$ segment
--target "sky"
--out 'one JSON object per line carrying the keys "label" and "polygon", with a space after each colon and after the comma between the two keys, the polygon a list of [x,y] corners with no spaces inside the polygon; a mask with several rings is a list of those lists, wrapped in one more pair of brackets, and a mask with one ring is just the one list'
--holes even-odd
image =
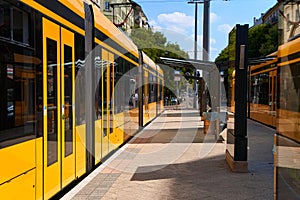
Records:
{"label": "sky", "polygon": [[[185,51],[189,53],[190,58],[194,58],[194,45],[195,21],[195,4],[187,4],[188,0],[133,0],[141,6],[153,30],[159,31],[163,33],[169,42],[176,43]],[[210,45],[209,60],[213,62],[219,54],[228,44],[228,34],[236,24],[249,24],[249,27],[253,26],[254,17],[258,18],[269,9],[277,3],[277,0],[230,0],[226,1],[222,0],[210,0]],[[197,57],[198,59],[202,58],[202,42],[203,20],[203,4],[198,4],[198,14],[197,20],[198,24],[197,33]]]}

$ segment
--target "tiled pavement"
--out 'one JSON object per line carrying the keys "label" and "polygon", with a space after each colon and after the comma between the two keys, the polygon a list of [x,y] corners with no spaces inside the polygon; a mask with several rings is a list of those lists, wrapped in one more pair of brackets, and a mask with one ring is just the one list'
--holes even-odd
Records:
{"label": "tiled pavement", "polygon": [[62,198],[65,199],[142,199],[239,199],[255,199],[259,200],[264,199],[273,199],[273,156],[272,154],[274,130],[249,120],[248,125],[249,151],[248,149],[249,167],[249,173],[235,173],[231,172],[225,160],[225,152],[226,146],[225,141],[215,141],[213,135],[209,134],[203,135],[203,122],[199,120],[199,115],[197,111],[193,110],[166,110],[161,116],[156,119],[92,173],[87,177],[71,191]]}

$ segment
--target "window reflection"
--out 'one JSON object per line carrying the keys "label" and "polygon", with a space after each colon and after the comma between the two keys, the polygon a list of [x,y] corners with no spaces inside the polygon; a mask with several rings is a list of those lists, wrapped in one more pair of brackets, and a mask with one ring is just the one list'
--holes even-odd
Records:
{"label": "window reflection", "polygon": [[65,128],[64,132],[65,136],[65,156],[67,156],[73,153],[73,111],[72,104],[73,106],[72,99],[72,87],[73,89],[72,80],[72,49],[70,46],[64,45],[64,87],[65,85],[64,92],[64,112]]}
{"label": "window reflection", "polygon": [[264,73],[253,76],[251,79],[251,84],[252,88],[251,93],[251,102],[257,104],[263,104],[268,105],[269,103],[269,74],[267,73]]}
{"label": "window reflection", "polygon": [[29,45],[33,46],[30,42],[30,38],[33,33],[33,29],[29,24],[32,15],[4,1],[0,0],[0,47],[1,51],[0,64],[0,133],[0,148],[16,144],[33,138],[37,135],[41,135],[43,126],[42,121],[42,109],[41,105],[42,101],[42,88],[41,69],[41,63],[40,59],[36,58],[32,49],[23,47]]}
{"label": "window reflection", "polygon": [[57,48],[57,42],[51,39],[47,38],[47,94],[47,148],[48,146],[47,153],[47,157],[48,159],[47,164],[48,166],[58,161],[58,132],[57,128],[58,124],[57,119],[57,67],[57,54],[56,56]]}
{"label": "window reflection", "polygon": [[0,37],[3,37],[7,39],[23,43],[24,44],[29,44],[30,42],[30,33],[31,33],[29,25],[30,17],[30,15],[26,12],[14,7],[7,3],[1,0],[0,1]]}
{"label": "window reflection", "polygon": [[[18,142],[33,138],[36,132],[36,125],[38,121],[35,110],[36,106],[36,101],[37,97],[35,88],[37,83],[37,71],[33,63],[19,63],[17,62],[19,58],[22,58],[22,55],[18,54],[20,56],[8,64],[6,60],[1,60],[0,81],[1,79],[0,90],[1,94],[0,99],[0,117],[1,121],[0,128],[0,148],[3,147],[14,144]],[[13,46],[5,45],[10,48],[12,52],[15,50]],[[3,47],[3,43],[0,41],[0,48]]]}

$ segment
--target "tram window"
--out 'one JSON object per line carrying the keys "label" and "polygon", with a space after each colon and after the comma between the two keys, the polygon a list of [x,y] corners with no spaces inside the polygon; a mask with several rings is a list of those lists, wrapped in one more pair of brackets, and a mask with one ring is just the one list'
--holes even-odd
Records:
{"label": "tram window", "polygon": [[108,133],[107,128],[107,110],[108,106],[107,93],[108,80],[107,79],[107,71],[106,67],[108,66],[107,63],[107,61],[103,60],[102,59],[103,77],[103,92],[102,90],[103,96],[103,105],[104,111],[103,109],[104,116],[104,120],[103,125],[104,123],[103,130],[103,137],[106,137],[107,135],[107,131]]}
{"label": "tram window", "polygon": [[113,110],[114,104],[113,106],[114,96],[113,92],[114,86],[114,84],[112,75],[114,75],[113,72],[114,67],[114,63],[110,63],[109,65],[110,69],[110,76],[111,74],[110,81],[110,102],[108,103],[110,103],[109,107],[111,116],[110,114],[110,133],[113,133],[113,116],[112,113],[113,115]]}
{"label": "tram window", "polygon": [[101,48],[99,45],[94,49],[95,53],[95,89],[96,89],[95,94],[95,107],[96,119],[101,119],[102,115],[102,70],[100,54],[101,50]]}
{"label": "tram window", "polygon": [[268,105],[269,103],[268,97],[269,91],[269,77],[268,73],[261,73],[263,74],[259,74],[252,77],[254,78],[251,78],[251,86],[252,84],[251,95],[252,103],[257,104],[263,104]]}
{"label": "tram window", "polygon": [[15,9],[13,9],[13,40],[27,44],[29,44],[29,18],[28,14],[19,10]]}
{"label": "tram window", "polygon": [[160,100],[163,100],[163,83],[161,79],[160,82]]}
{"label": "tram window", "polygon": [[57,152],[58,146],[57,117],[57,54],[56,56],[57,48],[57,42],[51,39],[47,38],[47,64],[48,62],[47,71],[47,142],[48,150],[47,148],[48,160],[47,165],[49,166],[54,163],[58,161],[58,156]]}
{"label": "tram window", "polygon": [[76,89],[75,94],[75,112],[76,126],[81,125],[85,123],[85,98],[84,94],[85,88],[84,72],[85,60],[84,39],[83,35],[75,34],[75,80],[76,84],[75,85]]}
{"label": "tram window", "polygon": [[0,32],[0,36],[7,38],[10,38],[10,8],[9,4],[5,3],[1,1],[0,2]]}
{"label": "tram window", "polygon": [[299,104],[300,96],[300,91],[299,93],[300,87],[300,81],[298,75],[300,73],[298,67],[299,69],[299,63],[292,63],[294,64],[287,65],[280,68],[280,77],[282,77],[280,81],[279,88],[280,94],[279,99],[280,97],[279,107],[280,109],[284,109],[296,112],[300,112],[300,102]]}
{"label": "tram window", "polygon": [[72,131],[73,125],[73,117],[72,88],[72,49],[70,46],[64,45],[64,87],[65,85],[64,92],[64,103],[65,111],[64,109],[65,127],[65,156],[67,156],[73,153],[73,136]]}
{"label": "tram window", "polygon": [[20,64],[6,64],[2,63],[0,66],[1,70],[0,77],[1,82],[0,87],[1,96],[0,97],[0,117],[1,121],[0,126],[0,148],[12,145],[34,138],[36,129],[35,97],[36,95],[35,91],[36,81],[35,77],[36,73],[34,66],[29,64],[24,65]]}
{"label": "tram window", "polygon": [[120,85],[119,81],[121,77],[121,72],[120,74],[121,68],[120,57],[119,57],[115,60],[114,69],[114,82],[115,86],[114,91],[115,91],[114,96],[114,114],[116,114],[122,111],[121,99],[120,92],[121,92],[120,89],[124,90],[122,86],[123,85]]}
{"label": "tram window", "polygon": [[114,62],[116,62],[115,67],[115,91],[114,98],[115,104],[114,106],[115,110],[115,114],[125,111],[128,107],[130,103],[130,97],[131,95],[129,91],[130,91],[130,86],[129,81],[130,79],[129,72],[130,74],[129,67],[130,69],[129,62],[125,60],[121,57],[117,57],[119,58]]}
{"label": "tram window", "polygon": [[0,24],[3,25],[4,25],[4,8],[0,8]]}
{"label": "tram window", "polygon": [[19,9],[12,7],[11,5],[0,0],[0,36],[8,39],[26,44],[29,44],[30,33],[30,29],[29,24],[30,18],[29,14]]}

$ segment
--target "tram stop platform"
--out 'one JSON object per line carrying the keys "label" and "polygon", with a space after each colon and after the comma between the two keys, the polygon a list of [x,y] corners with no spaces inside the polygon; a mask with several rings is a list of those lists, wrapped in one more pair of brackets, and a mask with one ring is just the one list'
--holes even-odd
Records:
{"label": "tram stop platform", "polygon": [[274,199],[273,166],[273,138],[275,130],[248,119],[248,173],[235,173],[231,171],[225,160],[226,136],[223,131],[217,141],[211,133],[203,134],[203,121],[201,121],[197,110],[183,110],[169,108],[136,135],[126,144],[119,149],[108,159],[66,194],[61,199],[86,199],[123,199],[207,199],[231,199],[244,199],[261,200]]}

